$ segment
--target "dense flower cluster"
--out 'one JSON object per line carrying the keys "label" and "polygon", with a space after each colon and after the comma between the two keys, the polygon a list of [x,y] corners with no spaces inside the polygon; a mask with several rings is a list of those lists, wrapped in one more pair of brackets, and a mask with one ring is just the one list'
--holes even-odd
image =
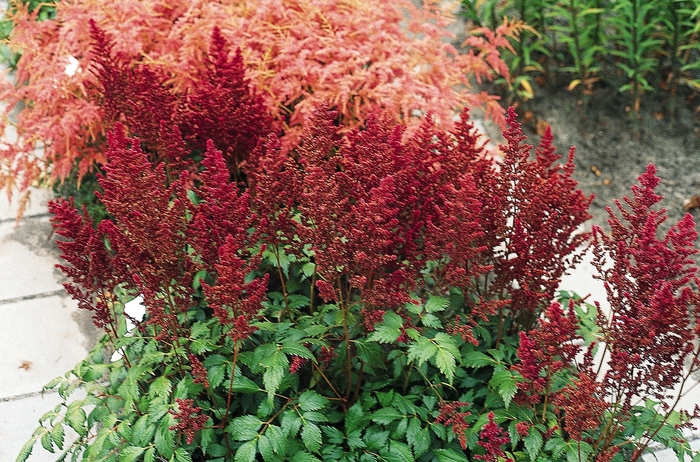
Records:
{"label": "dense flower cluster", "polygon": [[198,414],[203,410],[199,407],[195,406],[193,400],[189,399],[176,399],[177,405],[177,411],[171,409],[171,412],[177,421],[177,424],[171,427],[170,430],[181,432],[186,436],[188,445],[193,442],[195,434],[204,427],[209,418],[206,414]]}
{"label": "dense flower cluster", "polygon": [[512,458],[506,458],[506,455],[502,447],[511,441],[505,432],[494,420],[494,412],[488,412],[488,423],[484,425],[479,434],[479,440],[478,444],[486,450],[484,455],[477,454],[473,457],[477,460],[485,462],[513,462]]}
{"label": "dense flower cluster", "polygon": [[[220,66],[232,58],[220,53],[225,42],[242,51],[233,61],[245,61],[251,83],[285,130],[284,144],[288,147],[295,145],[306,119],[320,103],[330,103],[337,111],[341,128],[360,127],[371,113],[386,109],[393,119],[412,124],[430,110],[446,129],[452,125],[454,111],[465,105],[483,108],[490,117],[502,124],[504,111],[495,95],[471,91],[470,75],[480,81],[509,75],[499,53],[524,25],[511,22],[466,42],[467,53],[457,53],[444,26],[454,19],[432,1],[419,8],[410,1],[297,0],[244,2],[192,0],[178,0],[164,4],[161,0],[133,1],[80,0],[55,4],[56,18],[38,22],[22,1],[12,13],[13,29],[7,45],[22,54],[17,65],[17,85],[6,83],[0,98],[8,103],[7,114],[18,104],[27,103],[17,119],[17,139],[3,146],[1,184],[24,189],[36,179],[62,180],[77,170],[78,179],[104,160],[105,137],[113,122],[114,108],[101,92],[125,91],[122,102],[135,95],[135,107],[124,115],[142,131],[135,132],[146,140],[146,132],[161,133],[166,144],[174,127],[159,124],[170,117],[140,117],[150,108],[160,115],[172,102],[170,91],[186,100],[181,116],[190,121],[195,114],[203,123],[194,123],[185,140],[202,144],[209,138],[230,137],[228,129],[240,123],[239,138],[221,140],[226,146],[216,145],[228,156],[228,148],[247,150],[250,134],[267,127],[249,122],[256,112],[239,111],[220,95],[238,84],[235,66],[230,74]],[[107,59],[119,57],[115,65],[138,83],[131,90],[120,85],[121,77],[108,79],[93,70]],[[108,49],[93,48],[95,27],[119,41]],[[163,75],[168,84],[153,101],[138,99],[140,89],[161,85]],[[41,145],[46,151],[38,158],[33,149]]]}
{"label": "dense flower cluster", "polygon": [[[698,308],[698,295],[688,284],[697,277],[698,270],[691,257],[696,252],[694,242],[698,236],[692,216],[688,215],[670,229],[663,239],[658,239],[658,230],[665,218],[664,211],[651,208],[662,199],[654,190],[660,180],[653,165],[649,165],[646,172],[639,177],[640,185],[632,187],[633,197],[624,199],[629,211],[620,202],[616,204],[626,225],[610,211],[611,236],[607,236],[598,228],[593,229],[596,239],[594,263],[606,288],[612,311],[610,319],[603,329],[610,369],[604,379],[605,390],[611,395],[619,397],[624,408],[628,410],[634,397],[651,396],[659,400],[671,397],[666,394],[679,383],[684,373],[683,358],[695,350],[693,330],[691,323],[691,310]],[[608,254],[614,263],[611,267],[605,267]]]}
{"label": "dense flower cluster", "polygon": [[[613,311],[607,319],[599,312],[597,337],[583,331],[576,301],[565,306],[552,300],[563,272],[581,258],[578,249],[590,236],[578,232],[590,202],[573,181],[573,149],[563,163],[548,130],[533,155],[511,108],[500,160],[489,157],[465,109],[453,130],[443,130],[429,113],[411,133],[388,112],[367,115],[361,128],[342,125],[340,112],[324,104],[309,114],[293,144],[283,137],[255,91],[248,88],[241,53],[231,54],[222,30],[214,29],[202,77],[209,82],[197,91],[171,84],[157,67],[137,66],[120,56],[106,34],[93,23],[96,65],[102,86],[98,91],[110,124],[98,198],[109,216],[96,225],[69,200],[51,203],[70,294],[94,314],[95,323],[117,338],[120,334],[117,291],[142,295],[147,312],[137,331],[153,344],[124,354],[150,361],[154,374],[179,383],[173,397],[178,407],[151,411],[174,414],[180,442],[206,448],[213,433],[227,442],[214,451],[254,459],[257,450],[276,452],[269,439],[300,432],[305,451],[320,453],[322,438],[359,448],[366,444],[353,429],[361,421],[387,429],[406,414],[407,449],[421,455],[430,448],[428,425],[438,424],[437,439],[476,460],[503,461],[522,444],[536,456],[533,441],[551,440],[555,453],[577,445],[602,461],[614,459],[625,423],[641,412],[632,402],[637,398],[669,399],[668,391],[688,378],[682,360],[699,355],[690,321],[697,316],[698,295],[691,287],[698,271],[692,264],[694,223],[687,217],[661,239],[655,237],[665,214],[654,210],[658,180],[651,166],[620,211],[627,225],[611,214],[611,236],[595,229],[595,263],[604,279]],[[149,397],[170,396],[172,385],[149,388],[144,374],[138,379],[123,379],[137,391],[128,392],[124,407],[131,406],[141,386]],[[659,430],[650,428],[634,449],[636,458]],[[372,431],[373,445],[392,432]],[[483,384],[482,393],[465,389],[470,382]],[[498,414],[488,406],[501,406],[518,411]],[[404,451],[403,446],[387,442],[383,450]],[[335,421],[319,427],[326,409]],[[601,357],[608,368],[599,372],[593,361]],[[260,433],[247,430],[269,418]]]}
{"label": "dense flower cluster", "polygon": [[[614,442],[641,410],[637,403],[643,399],[666,412],[676,404],[690,375],[698,370],[697,328],[693,324],[698,315],[697,269],[691,257],[696,253],[693,243],[697,237],[694,221],[690,215],[671,227],[663,238],[659,238],[659,227],[666,218],[665,211],[653,208],[662,198],[654,192],[660,181],[654,166],[650,165],[639,178],[640,184],[632,187],[633,196],[615,204],[623,218],[618,218],[609,207],[611,233],[607,236],[599,227],[594,227],[593,263],[604,283],[611,313],[597,312],[597,336],[585,349],[580,334],[580,324],[571,299],[567,315],[557,303],[550,305],[534,330],[520,333],[517,370],[523,379],[518,385],[517,402],[536,409],[543,422],[550,405],[566,433],[574,440],[590,443],[600,461],[610,461],[620,449]],[[637,460],[663,425],[662,421],[651,426],[635,446],[630,460]],[[685,412],[684,426],[694,416]]]}
{"label": "dense flower cluster", "polygon": [[461,411],[460,409],[469,406],[469,403],[460,401],[454,401],[447,403],[441,403],[439,413],[435,420],[435,424],[441,424],[447,427],[451,427],[452,431],[457,437],[463,449],[466,449],[467,445],[465,431],[470,427],[466,419],[471,413],[468,411]]}

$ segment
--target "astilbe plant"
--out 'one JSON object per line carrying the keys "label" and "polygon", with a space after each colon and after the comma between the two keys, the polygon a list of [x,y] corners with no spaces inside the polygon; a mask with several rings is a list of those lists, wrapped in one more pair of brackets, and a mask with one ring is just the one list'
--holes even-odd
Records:
{"label": "astilbe plant", "polygon": [[611,232],[608,236],[598,227],[594,227],[593,263],[604,283],[611,311],[606,312],[589,305],[588,310],[597,313],[597,328],[588,342],[583,339],[579,315],[571,299],[566,313],[557,302],[550,306],[534,331],[520,333],[519,362],[515,368],[521,376],[515,403],[532,411],[529,431],[550,438],[544,449],[553,450],[554,454],[578,453],[578,460],[638,460],[653,440],[673,448],[681,461],[690,449],[680,430],[691,426],[692,419],[698,419],[698,411],[678,410],[677,405],[688,389],[691,375],[698,371],[700,350],[697,346],[698,330],[694,323],[698,316],[697,269],[692,257],[696,252],[693,244],[697,237],[693,218],[688,214],[660,239],[659,227],[666,219],[665,211],[653,208],[662,198],[654,191],[660,180],[651,164],[633,188],[633,196],[616,203],[621,219],[609,208]]}
{"label": "astilbe plant", "polygon": [[[236,74],[226,74],[228,56],[222,54],[224,40],[241,50],[241,58],[248,67],[251,85],[259,90],[273,116],[285,126],[284,147],[294,146],[304,120],[320,102],[330,102],[338,112],[339,126],[348,129],[362,125],[371,112],[386,111],[395,119],[416,126],[416,116],[431,111],[443,127],[450,128],[455,110],[465,105],[484,108],[487,114],[499,123],[504,123],[503,110],[493,94],[471,92],[470,78],[489,79],[506,70],[499,57],[499,44],[509,43],[503,38],[514,34],[518,26],[511,24],[499,29],[489,40],[471,41],[467,52],[460,55],[450,43],[443,27],[451,18],[432,3],[418,9],[410,2],[302,0],[247,2],[209,2],[198,0],[120,2],[81,0],[56,4],[56,18],[39,22],[21,5],[12,16],[14,28],[7,44],[23,54],[17,65],[16,85],[7,84],[0,98],[8,104],[5,114],[24,103],[15,123],[3,118],[3,126],[16,125],[17,138],[3,147],[3,184],[23,190],[36,179],[52,182],[76,175],[78,181],[104,161],[105,135],[112,126],[112,106],[92,90],[104,84],[119,84],[119,79],[99,82],[104,75],[89,71],[109,59],[121,59],[109,69],[132,70],[136,77],[127,87],[148,85],[149,73],[165,77],[169,88],[187,104],[183,117],[229,117],[224,124],[237,120],[220,107],[212,106],[222,78],[237,80]],[[108,37],[120,37],[108,50],[94,49],[95,25]],[[198,143],[203,144],[209,136],[220,136],[224,127],[218,126],[210,133],[195,129]],[[214,44],[210,48],[210,37],[218,26]],[[252,122],[247,129],[260,127]],[[141,116],[140,125],[149,124]],[[162,96],[169,99],[166,88]]]}
{"label": "astilbe plant", "polygon": [[[228,43],[218,27],[214,27],[208,52],[203,57],[201,82],[183,94],[168,85],[169,77],[156,67],[144,65],[132,67],[130,60],[114,52],[115,44],[91,19],[90,23],[93,42],[94,60],[92,71],[97,75],[97,86],[89,91],[104,110],[103,122],[108,128],[121,121],[129,128],[130,132],[139,136],[142,146],[150,152],[153,161],[165,160],[167,169],[177,172],[185,168],[197,170],[189,153],[200,153],[206,150],[207,141],[211,141],[215,148],[223,152],[232,173],[239,178],[251,152],[262,138],[275,129],[275,125],[260,94],[250,88],[240,50],[232,54]],[[167,156],[162,159],[154,157],[163,152]],[[143,117],[143,113],[150,113],[151,117]]]}
{"label": "astilbe plant", "polygon": [[[469,455],[492,461],[508,448],[499,426],[503,415],[481,413],[484,405],[495,408],[512,400],[518,373],[501,367],[491,380],[496,398],[487,403],[474,386],[484,354],[511,344],[506,335],[522,310],[536,318],[553,289],[519,278],[532,298],[527,307],[514,304],[517,286],[491,288],[509,254],[497,248],[541,230],[550,239],[550,259],[556,259],[578,238],[572,232],[586,217],[587,199],[574,187],[568,167],[559,165],[549,137],[531,160],[512,111],[501,163],[487,158],[466,110],[453,133],[438,129],[429,117],[405,142],[404,127],[381,115],[369,117],[365,128],[339,136],[335,111],[317,109],[293,150],[285,151],[273,133],[251,153],[250,189],[241,189],[229,171],[223,153],[208,141],[196,176],[187,169],[167,174],[164,161],[154,165],[139,139],[127,136],[119,123],[109,134],[100,198],[110,217],[95,226],[67,201],[51,203],[70,281],[66,288],[109,334],[87,360],[53,384],[66,399],[65,406],[49,413],[19,458],[26,458],[36,440],[48,449],[64,448],[75,457],[97,459],[256,460],[349,460],[356,457],[404,460],[462,460]],[[552,190],[558,190],[566,228],[535,227],[534,204],[557,206]],[[141,293],[147,313],[132,332],[126,332],[122,302]],[[67,447],[62,435],[64,425],[74,429],[80,438]],[[109,362],[101,350],[106,344],[119,350],[122,358]],[[545,248],[536,247],[525,254],[547,263]],[[71,392],[84,387],[88,397],[69,403]],[[553,265],[548,277],[559,278],[564,265]],[[489,201],[493,190],[504,195]],[[528,173],[518,175],[514,163]]]}

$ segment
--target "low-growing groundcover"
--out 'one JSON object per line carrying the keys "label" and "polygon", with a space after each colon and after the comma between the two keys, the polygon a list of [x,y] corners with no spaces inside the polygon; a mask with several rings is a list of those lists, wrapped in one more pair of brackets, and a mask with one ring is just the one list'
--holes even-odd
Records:
{"label": "low-growing groundcover", "polygon": [[[592,232],[597,266],[605,281],[612,310],[607,317],[581,300],[553,301],[559,278],[578,258],[576,250],[592,236],[576,234],[590,203],[571,178],[573,151],[563,164],[548,132],[532,158],[511,108],[500,162],[487,158],[465,111],[452,133],[437,129],[428,118],[414,136],[402,142],[402,126],[380,115],[369,117],[366,126],[339,137],[334,112],[320,107],[306,123],[299,143],[290,152],[281,151],[279,138],[271,133],[250,155],[244,184],[236,180],[222,153],[209,141],[203,153],[194,149],[182,170],[171,168],[168,144],[163,152],[130,136],[119,123],[110,133],[99,199],[108,217],[98,224],[64,199],[51,204],[71,293],[107,334],[87,360],[46,388],[57,389],[66,402],[47,414],[18,459],[24,461],[37,441],[50,451],[63,450],[66,460],[280,461],[284,460],[437,461],[635,461],[652,440],[673,448],[681,458],[691,451],[681,432],[698,414],[673,410],[674,386],[687,386],[686,358],[698,369],[697,329],[691,323],[698,313],[697,270],[690,259],[696,234],[690,215],[661,237],[656,234],[665,212],[655,210],[657,178],[651,165],[611,219],[612,235]],[[123,302],[142,294],[147,314],[127,333]],[[108,346],[120,351],[123,358],[111,362],[105,352]],[[79,434],[76,442],[65,440],[68,426]],[[71,395],[80,388],[88,394],[82,399]]]}

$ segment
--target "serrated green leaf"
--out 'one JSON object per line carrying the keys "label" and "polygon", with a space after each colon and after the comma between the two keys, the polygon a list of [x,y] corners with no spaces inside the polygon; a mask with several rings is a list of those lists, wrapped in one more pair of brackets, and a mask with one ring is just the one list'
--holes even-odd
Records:
{"label": "serrated green leaf", "polygon": [[293,458],[294,462],[321,462],[320,460],[311,454],[305,451],[299,451],[293,455]]}
{"label": "serrated green leaf", "polygon": [[223,382],[226,372],[226,367],[223,363],[219,365],[210,366],[208,369],[207,377],[211,388],[217,388]]}
{"label": "serrated green leaf", "polygon": [[439,348],[435,355],[435,363],[438,368],[442,374],[446,377],[447,381],[451,384],[453,379],[456,368],[456,360],[455,355],[450,352],[449,350],[437,347]]}
{"label": "serrated green leaf", "polygon": [[307,449],[312,452],[318,452],[320,448],[322,441],[322,437],[320,428],[315,424],[310,422],[306,422],[302,427],[301,436],[303,442]]}
{"label": "serrated green leaf", "polygon": [[442,324],[439,318],[433,314],[428,313],[422,317],[421,318],[421,324],[426,327],[438,328],[442,328]]}
{"label": "serrated green leaf", "polygon": [[310,359],[315,360],[313,353],[307,348],[301,344],[296,342],[291,341],[283,342],[281,348],[283,353],[290,355],[298,356],[305,359]]}
{"label": "serrated green leaf", "polygon": [[84,410],[80,405],[80,402],[72,402],[68,407],[66,413],[65,420],[68,425],[79,435],[83,437],[87,434],[88,430],[85,425],[87,418],[86,414]]}
{"label": "serrated green leaf", "polygon": [[245,416],[238,417],[232,420],[226,428],[226,432],[230,434],[235,441],[248,441],[256,438],[263,423],[257,416],[249,415],[243,415]]}
{"label": "serrated green leaf", "polygon": [[537,428],[531,427],[529,431],[527,436],[523,437],[523,442],[525,446],[527,454],[529,455],[531,461],[534,462],[537,458],[542,448],[543,444],[543,440],[542,436]]}
{"label": "serrated green leaf", "polygon": [[260,386],[250,379],[240,374],[235,374],[233,382],[233,391],[241,393],[254,393],[262,390],[261,389]]}
{"label": "serrated green leaf", "polygon": [[313,390],[307,390],[299,396],[298,404],[302,411],[316,411],[322,409],[327,405],[329,401],[324,397],[315,391]]}
{"label": "serrated green leaf", "polygon": [[211,428],[205,428],[201,430],[200,437],[200,443],[202,450],[202,452],[206,455],[210,444],[213,442],[215,434],[214,430]]}
{"label": "serrated green leaf", "polygon": [[144,461],[142,462],[155,462],[155,447],[149,447],[146,451],[144,455]]}
{"label": "serrated green leaf", "polygon": [[289,437],[294,437],[297,433],[301,427],[302,423],[302,418],[295,412],[293,411],[283,412],[281,419],[281,428],[284,434],[285,434]]}
{"label": "serrated green leaf", "polygon": [[377,451],[385,449],[388,443],[390,432],[386,431],[369,431],[365,436],[364,441],[368,449],[373,451]]}
{"label": "serrated green leaf", "polygon": [[307,262],[301,266],[301,270],[305,277],[307,278],[311,278],[315,272],[316,271],[316,267],[315,263],[309,262]]}
{"label": "serrated green leaf", "polygon": [[134,462],[145,450],[145,448],[131,446],[121,449],[119,453],[120,455],[119,462]]}
{"label": "serrated green leaf", "polygon": [[191,327],[190,334],[190,338],[193,339],[205,338],[209,338],[211,329],[206,323],[199,321],[194,323]]}
{"label": "serrated green leaf", "polygon": [[407,359],[410,361],[417,361],[418,367],[427,361],[435,356],[439,348],[429,339],[420,335],[416,340],[409,345],[407,352]]}
{"label": "serrated green leaf", "polygon": [[155,433],[154,444],[160,455],[169,460],[173,455],[175,446],[174,438],[175,440],[175,433],[169,429],[172,425],[170,419],[166,418],[161,421]]}
{"label": "serrated green leaf", "polygon": [[345,440],[345,436],[343,432],[334,427],[324,425],[321,427],[323,432],[326,436],[328,443],[338,445],[342,444]]}
{"label": "serrated green leaf", "polygon": [[452,449],[437,449],[433,451],[439,462],[469,462],[466,456],[462,453],[460,453]]}
{"label": "serrated green leaf", "polygon": [[357,357],[364,362],[368,364],[384,366],[382,346],[381,348],[377,343],[369,341],[358,341],[353,342],[357,350]]}
{"label": "serrated green leaf", "polygon": [[274,453],[279,454],[283,453],[286,448],[286,438],[285,434],[279,426],[273,425],[269,425],[265,434],[267,437]]}
{"label": "serrated green leaf", "polygon": [[406,440],[413,449],[415,457],[419,457],[427,452],[430,447],[430,435],[428,429],[422,427],[422,422],[417,418],[411,418],[406,433]]}
{"label": "serrated green leaf", "polygon": [[489,382],[489,386],[496,390],[503,400],[506,408],[507,409],[517,391],[517,379],[510,370],[501,370],[503,371],[498,371],[493,374]]}
{"label": "serrated green leaf", "polygon": [[470,367],[475,369],[491,365],[498,364],[495,360],[482,352],[478,351],[472,351],[462,355],[462,361],[465,366]]}
{"label": "serrated green leaf", "polygon": [[367,339],[381,343],[394,343],[402,333],[403,323],[402,318],[395,313],[390,311],[385,313],[381,322],[375,325],[375,329]]}
{"label": "serrated green leaf", "polygon": [[593,450],[589,443],[577,441],[572,441],[567,444],[567,449],[566,454],[567,458],[567,462],[577,462],[581,460],[588,460],[593,451]]}
{"label": "serrated green leaf", "polygon": [[43,448],[48,451],[52,453],[56,452],[55,451],[51,438],[50,432],[46,431],[41,437],[41,443]]}
{"label": "serrated green leaf", "polygon": [[345,424],[346,432],[348,433],[362,426],[365,418],[365,414],[359,401],[351,406],[348,410],[345,415]]}
{"label": "serrated green leaf", "polygon": [[430,296],[426,302],[425,308],[428,313],[433,313],[443,311],[448,307],[450,303],[448,299],[442,297]]}
{"label": "serrated green leaf", "polygon": [[555,436],[547,441],[545,445],[545,451],[551,451],[553,456],[558,460],[566,450],[568,446],[566,441],[561,437]]}
{"label": "serrated green leaf", "polygon": [[413,461],[415,460],[412,452],[410,448],[407,444],[392,439],[389,442],[389,451],[394,454],[400,457],[401,462],[405,462]]}
{"label": "serrated green leaf", "polygon": [[186,450],[182,448],[178,448],[175,452],[175,461],[178,462],[192,462],[192,460],[191,456]]}
{"label": "serrated green leaf", "polygon": [[159,422],[168,412],[170,408],[169,403],[158,399],[154,399],[149,402],[148,411],[148,418],[149,422],[154,423]]}
{"label": "serrated green leaf", "polygon": [[263,357],[260,361],[260,365],[266,369],[263,375],[263,383],[265,390],[270,397],[277,391],[285,374],[289,367],[289,362],[285,354],[280,349],[277,348],[268,356]]}
{"label": "serrated green leaf", "polygon": [[59,449],[63,449],[65,432],[62,422],[56,425],[50,430],[51,438],[54,443]]}
{"label": "serrated green leaf", "polygon": [[172,390],[172,385],[170,381],[166,376],[160,376],[155,378],[149,387],[149,397],[159,397],[169,399],[170,394]]}
{"label": "serrated green leaf", "polygon": [[303,421],[304,420],[306,420],[314,422],[327,422],[328,420],[327,416],[324,414],[319,412],[313,411],[307,411],[302,414]]}
{"label": "serrated green leaf", "polygon": [[383,408],[376,411],[371,415],[371,420],[381,425],[387,425],[397,419],[405,417],[403,413],[400,413],[397,409],[389,407],[390,408]]}
{"label": "serrated green leaf", "polygon": [[348,447],[354,450],[355,449],[365,448],[366,446],[365,438],[363,438],[362,429],[356,429],[347,433],[347,441]]}
{"label": "serrated green leaf", "polygon": [[271,444],[267,435],[263,433],[258,440],[258,444],[257,448],[262,457],[265,462],[273,460],[274,456],[274,452]]}
{"label": "serrated green leaf", "polygon": [[16,460],[16,462],[25,462],[27,458],[31,455],[36,440],[33,438],[26,443],[25,443],[20,452]]}
{"label": "serrated green leaf", "polygon": [[235,454],[234,458],[234,462],[254,462],[256,457],[257,449],[257,440],[252,440],[248,441],[239,447]]}

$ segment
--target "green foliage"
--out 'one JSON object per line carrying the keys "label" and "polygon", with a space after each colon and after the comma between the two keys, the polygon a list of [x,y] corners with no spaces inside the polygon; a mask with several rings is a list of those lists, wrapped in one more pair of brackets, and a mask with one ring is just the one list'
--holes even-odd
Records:
{"label": "green foliage", "polygon": [[[535,2],[515,0],[501,1],[462,0],[462,15],[474,25],[494,29],[502,16],[523,20],[533,30],[523,33],[513,55],[504,52],[503,56],[511,72],[511,82],[526,82],[543,72],[556,72],[566,76],[568,89],[580,91],[585,103],[599,82],[607,82],[630,96],[630,116],[636,125],[643,94],[661,90],[668,93],[668,111],[674,113],[677,104],[676,95],[680,84],[694,91],[700,90],[700,43],[698,34],[700,30],[700,2],[696,0],[539,0]],[[530,85],[521,86],[511,83],[508,87],[509,92],[523,101],[534,95],[523,90]]]}

